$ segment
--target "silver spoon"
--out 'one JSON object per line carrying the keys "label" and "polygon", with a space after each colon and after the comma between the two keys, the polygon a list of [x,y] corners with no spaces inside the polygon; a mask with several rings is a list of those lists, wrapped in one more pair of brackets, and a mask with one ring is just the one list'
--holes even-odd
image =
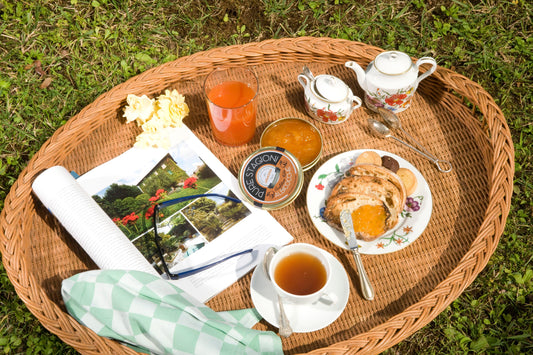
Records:
{"label": "silver spoon", "polygon": [[424,146],[420,143],[412,136],[405,130],[403,128],[401,124],[400,118],[393,112],[383,108],[377,108],[378,112],[388,125],[391,129],[399,129],[410,139],[423,151],[428,154],[430,154]]}
{"label": "silver spoon", "polygon": [[[399,129],[412,141],[417,145],[417,147],[429,156],[433,156],[427,149],[402,127],[400,119],[395,113],[386,109],[382,108],[378,108],[378,112],[388,125],[390,127],[394,129]],[[440,171],[447,172],[451,171],[452,169],[451,163],[447,161],[440,160],[436,159],[441,163],[447,165],[444,167],[442,167],[436,163]]]}
{"label": "silver spoon", "polygon": [[452,166],[450,162],[443,160],[438,159],[431,154],[422,151],[406,142],[391,134],[390,130],[385,124],[374,119],[370,118],[368,121],[369,126],[374,134],[375,133],[379,137],[392,138],[408,147],[433,162],[437,167],[439,171],[444,172],[449,172],[452,170]]}
{"label": "silver spoon", "polygon": [[[278,299],[280,317],[279,334],[284,337],[289,337],[293,332],[288,319],[286,315],[280,295],[276,292]],[[269,266],[272,259],[274,255],[278,250],[274,247],[270,247],[266,252],[263,261],[263,268],[264,272],[268,279],[272,282],[271,277],[269,273]]]}

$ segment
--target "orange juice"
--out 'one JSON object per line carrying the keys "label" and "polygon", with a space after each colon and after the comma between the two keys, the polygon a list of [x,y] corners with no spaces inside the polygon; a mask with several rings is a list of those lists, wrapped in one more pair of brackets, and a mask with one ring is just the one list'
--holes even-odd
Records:
{"label": "orange juice", "polygon": [[254,136],[256,125],[256,112],[255,91],[246,84],[239,81],[225,81],[213,87],[208,93],[208,98],[207,102],[211,125],[215,137],[220,143],[233,146],[243,144],[249,142]]}

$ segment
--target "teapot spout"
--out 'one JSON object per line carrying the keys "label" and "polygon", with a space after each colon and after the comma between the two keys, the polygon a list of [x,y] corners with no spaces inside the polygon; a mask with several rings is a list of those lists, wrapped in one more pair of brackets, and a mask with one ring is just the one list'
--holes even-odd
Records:
{"label": "teapot spout", "polygon": [[365,91],[367,90],[366,79],[366,75],[365,71],[360,65],[353,61],[349,61],[345,63],[346,67],[350,68],[355,71],[357,78],[357,80],[361,88]]}

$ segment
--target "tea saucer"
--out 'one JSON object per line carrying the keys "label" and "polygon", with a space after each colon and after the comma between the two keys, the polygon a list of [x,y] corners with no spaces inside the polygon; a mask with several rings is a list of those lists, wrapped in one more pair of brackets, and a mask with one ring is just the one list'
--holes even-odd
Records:
{"label": "tea saucer", "polygon": [[[325,291],[331,299],[321,299],[313,304],[301,305],[293,304],[286,302],[284,305],[285,311],[292,327],[293,331],[299,333],[315,331],[324,328],[336,320],[341,314],[346,306],[349,296],[349,281],[345,270],[341,263],[330,253],[323,251],[324,255],[330,260],[332,278],[330,284]],[[251,297],[255,307],[261,316],[269,323],[277,327],[279,326],[279,315],[278,298],[270,281],[264,273],[262,265],[260,264],[254,270],[251,280]]]}

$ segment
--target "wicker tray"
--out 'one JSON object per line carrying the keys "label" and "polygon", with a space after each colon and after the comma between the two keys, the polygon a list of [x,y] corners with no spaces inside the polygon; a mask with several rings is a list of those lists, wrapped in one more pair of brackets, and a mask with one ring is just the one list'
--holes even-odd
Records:
{"label": "wicker tray", "polygon": [[[323,156],[317,166],[342,151],[365,148],[382,149],[401,156],[415,165],[425,177],[431,189],[434,201],[432,218],[425,232],[410,246],[392,254],[362,257],[376,292],[376,299],[371,302],[362,300],[351,256],[321,236],[314,227],[306,209],[305,193],[301,194],[292,205],[271,214],[295,237],[295,241],[312,243],[327,249],[339,259],[349,273],[351,293],[346,310],[333,324],[319,331],[294,335],[282,341],[286,353],[378,353],[394,345],[431,321],[465,289],[482,269],[495,249],[505,224],[511,201],[514,152],[509,130],[502,113],[489,94],[474,82],[447,69],[440,68],[421,84],[411,108],[400,115],[405,127],[435,154],[454,163],[454,170],[448,174],[439,173],[432,164],[391,140],[373,138],[363,125],[373,113],[365,108],[358,109],[343,125],[333,126],[316,123],[325,139]],[[77,322],[66,313],[60,294],[61,280],[82,271],[96,268],[93,262],[32,194],[31,183],[42,170],[55,165],[62,165],[81,174],[131,148],[138,130],[134,125],[125,125],[120,118],[127,94],[155,96],[168,88],[176,88],[185,95],[192,112],[185,122],[235,175],[243,159],[258,147],[259,134],[270,121],[287,116],[308,118],[304,110],[302,89],[296,79],[305,63],[316,74],[329,73],[341,78],[362,98],[354,73],[342,64],[351,59],[365,66],[382,50],[361,43],[323,38],[299,38],[266,41],[252,44],[214,49],[167,63],[135,77],[100,96],[55,133],[31,160],[10,191],[1,214],[0,248],[6,270],[19,296],[45,327],[82,353],[134,353],[129,348],[97,335]],[[203,79],[215,67],[228,63],[253,67],[260,79],[259,125],[255,139],[243,147],[231,148],[218,145],[211,135],[201,89]],[[249,292],[250,273],[208,303],[215,310],[238,309],[253,306]],[[262,320],[256,328],[277,331]],[[305,190],[316,167],[305,174]]]}

